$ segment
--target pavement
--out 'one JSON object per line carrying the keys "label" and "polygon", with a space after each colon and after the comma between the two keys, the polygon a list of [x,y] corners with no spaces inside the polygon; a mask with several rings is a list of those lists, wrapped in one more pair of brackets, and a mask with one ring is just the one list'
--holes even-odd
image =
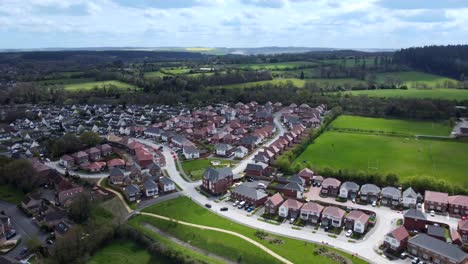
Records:
{"label": "pavement", "polygon": [[16,205],[5,202],[0,200],[0,211],[4,211],[11,219],[11,221],[17,233],[17,235],[21,236],[21,242],[11,251],[6,254],[6,256],[14,258],[19,255],[22,248],[25,247],[26,241],[30,238],[36,237],[43,241],[47,238],[47,234],[41,231],[39,227],[35,224],[34,224],[32,219],[25,215]]}

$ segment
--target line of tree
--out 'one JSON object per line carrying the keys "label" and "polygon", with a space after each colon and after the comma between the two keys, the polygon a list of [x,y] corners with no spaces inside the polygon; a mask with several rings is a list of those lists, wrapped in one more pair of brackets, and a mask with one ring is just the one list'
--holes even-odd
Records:
{"label": "line of tree", "polygon": [[395,64],[404,64],[416,69],[426,72],[451,77],[457,79],[463,82],[466,75],[468,78],[468,45],[449,45],[447,46],[428,46],[403,49],[394,53],[393,60]]}

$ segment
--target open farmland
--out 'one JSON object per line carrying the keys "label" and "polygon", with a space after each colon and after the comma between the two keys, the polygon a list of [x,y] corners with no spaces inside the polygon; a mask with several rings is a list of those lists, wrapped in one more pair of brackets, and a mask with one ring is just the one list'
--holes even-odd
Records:
{"label": "open farmland", "polygon": [[63,84],[65,90],[69,91],[90,90],[91,90],[97,87],[98,89],[104,87],[109,87],[114,86],[118,89],[125,90],[129,89],[131,90],[138,89],[136,86],[126,83],[118,81],[113,80],[109,81],[94,81],[86,82]]}
{"label": "open farmland", "polygon": [[[274,235],[268,235],[268,238],[263,240],[258,238],[255,234],[256,230],[230,221],[225,218],[221,217],[198,205],[187,197],[181,197],[157,204],[145,209],[144,211],[164,216],[191,223],[220,228],[227,230],[233,231],[248,237],[258,242],[294,263],[336,263],[329,258],[319,254],[315,256],[314,251],[320,246],[302,241]],[[270,259],[267,255],[250,244],[243,243],[236,245],[237,237],[226,235],[221,236],[226,242],[218,242],[219,248],[207,247],[218,240],[217,236],[213,237],[203,230],[189,227],[178,230],[182,226],[177,224],[177,228],[169,228],[170,223],[164,223],[159,220],[146,216],[138,215],[130,220],[130,225],[141,227],[143,223],[149,223],[158,227],[182,240],[189,240],[194,246],[201,247],[206,247],[210,250],[216,250],[218,255],[229,257],[233,254],[242,254],[242,263],[265,263],[260,261],[251,262],[248,253],[255,249],[259,259]],[[366,263],[362,260],[357,258],[351,258],[350,255],[330,248],[328,250],[335,252],[348,259],[348,263]],[[269,243],[274,239],[279,239],[283,241],[283,244],[273,243]],[[184,208],[183,214],[172,208]],[[182,231],[188,232],[189,236]],[[240,250],[236,252],[236,248]]]}
{"label": "open farmland", "polygon": [[[296,158],[293,165],[300,165],[306,163],[311,167],[319,169],[330,168],[335,169],[378,173],[385,174],[394,173],[401,179],[414,176],[425,176],[444,179],[452,183],[468,184],[465,172],[468,168],[466,161],[468,159],[467,144],[461,142],[438,140],[418,140],[413,137],[397,137],[374,134],[366,134],[328,131],[317,138],[314,143],[310,144],[303,153]],[[425,125],[420,129],[408,128],[406,133],[416,133],[420,132],[431,133],[443,133],[444,129],[435,129],[431,132],[430,125]],[[402,126],[392,126],[392,129],[403,132]]]}
{"label": "open farmland", "polygon": [[391,119],[362,117],[358,116],[341,115],[332,123],[331,127],[338,129],[357,129],[372,131],[379,131],[387,133],[392,133],[414,135],[424,135],[447,136],[451,133],[451,127],[446,124],[438,122],[428,122],[412,120]]}
{"label": "open farmland", "polygon": [[457,81],[453,79],[437,75],[420,72],[414,71],[410,71],[406,72],[399,72],[385,73],[377,74],[377,81],[381,83],[385,83],[386,79],[399,79],[405,85],[411,88],[451,88],[457,86]]}
{"label": "open farmland", "polygon": [[301,68],[312,67],[318,65],[318,63],[317,62],[305,61],[293,61],[289,62],[271,63],[247,64],[236,64],[228,65],[228,67],[235,68],[247,69],[258,70],[262,69],[267,70],[284,70]]}
{"label": "open farmland", "polygon": [[468,90],[456,89],[410,89],[406,90],[394,89],[388,89],[384,90],[366,90],[352,91],[346,92],[346,94],[359,95],[366,95],[370,97],[382,97],[386,98],[399,97],[406,98],[429,99],[434,99],[455,100],[459,101],[468,100]]}
{"label": "open farmland", "polygon": [[298,79],[290,78],[288,79],[276,79],[263,81],[251,82],[234,84],[221,86],[212,86],[217,88],[219,87],[227,89],[235,89],[248,88],[255,87],[260,85],[271,84],[273,85],[284,84],[288,82],[292,82],[293,85],[299,87],[303,87],[306,81]]}

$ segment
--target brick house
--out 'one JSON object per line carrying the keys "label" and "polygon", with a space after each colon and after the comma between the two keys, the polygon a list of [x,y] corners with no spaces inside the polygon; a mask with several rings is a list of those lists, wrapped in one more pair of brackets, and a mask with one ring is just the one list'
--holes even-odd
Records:
{"label": "brick house", "polygon": [[447,211],[448,207],[448,194],[446,193],[430,191],[426,191],[424,197],[424,210],[429,211],[433,210],[437,212],[444,213]]}
{"label": "brick house", "polygon": [[89,157],[87,153],[83,151],[79,151],[73,155],[76,164],[81,164],[89,162]]}
{"label": "brick house", "polygon": [[380,188],[377,186],[373,184],[365,184],[361,186],[360,193],[360,201],[366,203],[371,203],[375,201],[375,203],[378,199],[380,192]]}
{"label": "brick house", "polygon": [[381,204],[385,206],[391,207],[393,208],[399,206],[402,198],[402,191],[394,187],[388,186],[390,187],[386,187],[382,188],[381,193]]}
{"label": "brick house", "polygon": [[468,196],[461,195],[457,195],[455,196],[449,196],[448,199],[449,204],[448,207],[449,214],[453,215],[464,216],[468,216]]}
{"label": "brick house", "polygon": [[427,222],[427,219],[425,215],[422,211],[415,209],[409,209],[404,213],[403,217],[403,224],[407,230],[414,231],[412,230],[421,232],[425,231]]}
{"label": "brick house", "polygon": [[310,185],[312,181],[312,177],[314,176],[314,171],[311,170],[307,168],[302,169],[297,175],[304,179],[306,185]]}
{"label": "brick house", "polygon": [[109,175],[109,181],[111,184],[118,185],[123,184],[125,177],[125,175],[122,169],[118,168],[112,168]]}
{"label": "brick house", "polygon": [[59,164],[65,168],[69,169],[72,168],[75,164],[75,159],[69,155],[64,155],[60,158],[59,163]]}
{"label": "brick house", "polygon": [[409,234],[407,230],[404,226],[401,226],[385,235],[384,241],[384,245],[387,249],[389,251],[393,253],[399,253],[403,251],[407,248],[408,238],[409,240]]}
{"label": "brick house", "polygon": [[339,194],[339,190],[341,183],[340,181],[334,178],[325,178],[327,179],[323,180],[322,185],[321,194],[327,196],[331,197],[335,197]]}
{"label": "brick house", "polygon": [[124,191],[126,198],[127,196],[128,201],[132,202],[137,201],[140,197],[141,192],[140,188],[136,185],[135,184],[131,184],[127,186]]}
{"label": "brick house", "polygon": [[86,150],[87,155],[88,153],[89,160],[93,161],[97,161],[101,159],[101,150],[95,147],[92,147]]}
{"label": "brick house", "polygon": [[242,184],[238,185],[235,189],[231,191],[231,198],[236,199],[234,200],[244,201],[248,204],[253,205],[257,207],[264,204],[268,197],[267,193],[261,189],[258,188],[258,183],[252,182],[245,182]]}
{"label": "brick house", "polygon": [[164,177],[160,177],[159,180],[158,184],[159,186],[159,190],[165,193],[170,192],[172,192],[176,190],[176,188],[175,184],[169,177],[163,176]]}
{"label": "brick house", "polygon": [[432,237],[425,234],[419,234],[414,237],[408,241],[408,252],[412,255],[416,256],[425,261],[433,263],[442,263],[461,264],[465,264],[468,259],[468,255],[459,248],[458,246],[444,242],[438,239]]}
{"label": "brick house", "polygon": [[468,244],[468,220],[462,220],[458,222],[458,226],[457,230],[460,235],[461,239],[462,240],[464,244]]}
{"label": "brick house", "polygon": [[284,201],[284,199],[281,195],[280,193],[277,193],[267,199],[264,205],[265,207],[265,213],[270,214],[277,214],[279,207]]}
{"label": "brick house", "polygon": [[212,168],[207,168],[203,174],[202,187],[203,189],[213,195],[220,195],[227,192],[228,188],[232,185],[233,181],[233,174],[232,169],[228,167],[219,168],[218,169]]}

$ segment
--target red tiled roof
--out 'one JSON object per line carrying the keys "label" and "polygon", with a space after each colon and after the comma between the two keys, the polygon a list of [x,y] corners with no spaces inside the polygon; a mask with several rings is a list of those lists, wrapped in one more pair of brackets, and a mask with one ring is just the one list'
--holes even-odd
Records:
{"label": "red tiled roof", "polygon": [[408,232],[404,226],[401,226],[399,227],[388,234],[389,235],[396,239],[396,240],[401,241],[407,239],[409,237],[409,233]]}
{"label": "red tiled roof", "polygon": [[459,230],[468,231],[468,220],[462,220],[458,222],[458,228]]}
{"label": "red tiled roof", "polygon": [[272,196],[268,198],[267,202],[269,201],[274,205],[272,206],[276,206],[282,203],[284,200],[280,193],[277,193]]}
{"label": "red tiled roof", "polygon": [[466,207],[468,207],[468,196],[461,195],[457,195],[455,196],[449,196],[448,198],[449,204],[454,205]]}
{"label": "red tiled roof", "polygon": [[448,194],[446,193],[430,191],[426,191],[424,197],[425,201],[442,203],[443,204],[447,204],[448,202]]}

